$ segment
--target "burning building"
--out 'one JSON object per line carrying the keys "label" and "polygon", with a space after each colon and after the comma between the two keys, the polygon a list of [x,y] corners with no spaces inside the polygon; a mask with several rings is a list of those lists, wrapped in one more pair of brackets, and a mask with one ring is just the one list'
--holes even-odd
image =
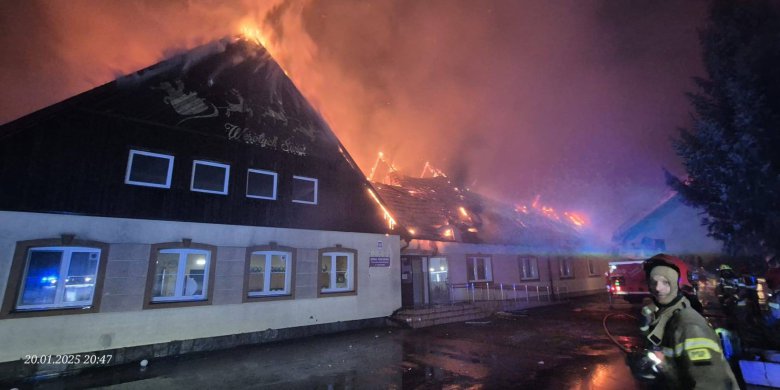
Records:
{"label": "burning building", "polygon": [[261,45],[238,38],[217,41],[94,89],[0,127],[0,291],[2,298],[0,333],[5,336],[0,353],[1,372],[27,376],[42,370],[85,366],[23,364],[24,355],[58,355],[82,353],[109,356],[111,364],[378,324],[401,305],[399,253],[400,243],[374,199],[370,185],[327,125]]}
{"label": "burning building", "polygon": [[552,294],[585,294],[603,291],[603,275],[607,267],[607,257],[583,254],[584,241],[578,227],[584,222],[574,214],[560,216],[551,209],[535,204],[530,207],[510,205],[457,186],[442,171],[426,166],[421,177],[430,171],[429,177],[416,178],[402,175],[381,157],[376,161],[385,163],[374,166],[371,178],[390,215],[398,224],[404,244],[401,249],[402,301],[406,307],[430,303],[446,303],[479,299],[533,299],[528,294],[534,294],[537,300],[550,299]]}

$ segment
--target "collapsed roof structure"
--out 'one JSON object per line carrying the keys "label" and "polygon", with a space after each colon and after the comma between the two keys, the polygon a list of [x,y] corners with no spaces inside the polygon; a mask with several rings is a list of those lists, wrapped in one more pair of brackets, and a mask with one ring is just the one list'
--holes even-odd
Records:
{"label": "collapsed roof structure", "polygon": [[400,233],[410,239],[457,242],[479,244],[516,245],[541,248],[573,248],[581,243],[580,233],[571,225],[548,215],[533,207],[516,207],[477,193],[469,189],[456,186],[445,175],[425,178],[415,178],[401,175],[397,172],[392,172],[387,175],[386,183],[372,183],[396,220],[407,231]]}

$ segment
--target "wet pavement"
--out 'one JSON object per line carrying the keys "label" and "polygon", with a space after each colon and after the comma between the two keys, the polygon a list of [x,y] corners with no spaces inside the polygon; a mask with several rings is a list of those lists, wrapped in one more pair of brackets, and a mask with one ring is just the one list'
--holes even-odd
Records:
{"label": "wet pavement", "polygon": [[[619,301],[610,309],[606,294],[590,297],[574,299],[552,306],[499,314],[480,320],[442,325],[419,329],[385,328],[364,330],[291,341],[245,347],[216,352],[152,360],[144,370],[136,364],[85,371],[78,375],[13,385],[19,388],[63,389],[70,388],[158,389],[211,389],[215,388],[292,389],[505,389],[509,388],[550,389],[640,389],[624,362],[624,353],[607,337],[602,322],[609,313],[636,314],[639,308]],[[636,320],[621,315],[611,315],[606,322],[608,330],[621,344],[630,345],[640,342]]]}

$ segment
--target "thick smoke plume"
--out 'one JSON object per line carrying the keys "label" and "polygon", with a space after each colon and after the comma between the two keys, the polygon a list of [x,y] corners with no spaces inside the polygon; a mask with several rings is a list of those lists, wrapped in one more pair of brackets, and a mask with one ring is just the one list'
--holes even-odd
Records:
{"label": "thick smoke plume", "polygon": [[259,30],[267,47],[314,106],[320,111],[364,171],[369,171],[380,149],[402,172],[418,175],[427,160],[440,169],[450,169],[458,180],[492,196],[525,204],[538,195],[545,204],[584,213],[608,236],[620,222],[643,207],[651,206],[665,191],[661,168],[681,169],[668,141],[676,128],[687,125],[688,105],[682,94],[693,89],[690,78],[700,73],[696,30],[704,18],[703,1],[549,1],[383,0],[364,2],[345,0],[271,1],[107,1],[75,0],[9,2],[0,3],[0,108],[0,122],[5,122],[211,41],[251,28]]}

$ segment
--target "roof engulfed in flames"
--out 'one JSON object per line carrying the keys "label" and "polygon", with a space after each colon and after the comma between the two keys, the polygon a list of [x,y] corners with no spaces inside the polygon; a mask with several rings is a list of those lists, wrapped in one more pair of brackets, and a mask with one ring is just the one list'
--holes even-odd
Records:
{"label": "roof engulfed in flames", "polygon": [[459,242],[552,247],[573,246],[578,245],[580,238],[578,232],[569,224],[553,219],[534,209],[523,212],[511,206],[470,191],[456,187],[444,176],[424,178],[415,178],[404,176],[396,172],[389,172],[386,183],[373,182],[375,187],[397,222],[406,229],[409,237],[419,239]]}

